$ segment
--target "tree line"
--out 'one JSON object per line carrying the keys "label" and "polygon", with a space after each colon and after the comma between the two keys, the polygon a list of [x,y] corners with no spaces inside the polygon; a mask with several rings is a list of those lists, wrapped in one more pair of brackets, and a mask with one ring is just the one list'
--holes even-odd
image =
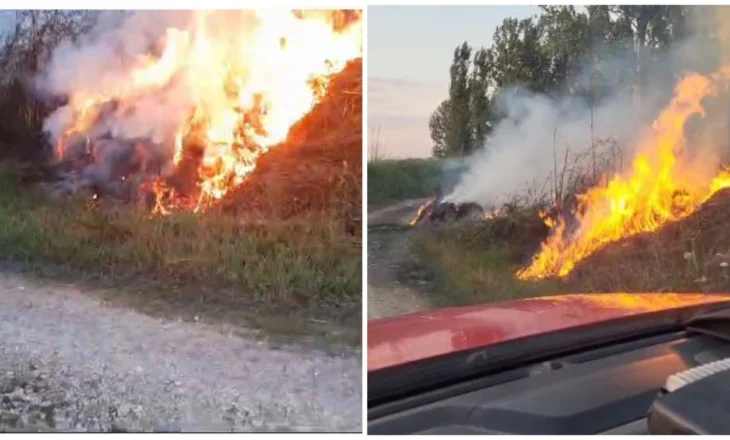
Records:
{"label": "tree line", "polygon": [[[504,115],[496,103],[500,95],[518,87],[525,90],[550,96],[577,96],[593,105],[610,95],[628,94],[638,100],[650,79],[648,74],[651,63],[666,54],[672,45],[686,37],[690,28],[689,7],[660,5],[593,5],[578,9],[573,6],[542,6],[539,16],[523,19],[507,18],[494,30],[492,46],[475,49],[466,42],[454,48],[448,96],[434,111],[429,121],[434,157],[466,156],[485,144],[491,131]],[[667,69],[665,79],[677,73]]]}

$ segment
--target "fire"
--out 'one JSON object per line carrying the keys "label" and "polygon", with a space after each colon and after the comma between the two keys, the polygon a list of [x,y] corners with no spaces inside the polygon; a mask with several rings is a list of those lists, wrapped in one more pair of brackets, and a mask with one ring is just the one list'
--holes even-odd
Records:
{"label": "fire", "polygon": [[543,221],[546,226],[551,229],[555,226],[555,222],[554,221],[550,216],[548,211],[544,209],[540,209],[538,213],[539,216]]}
{"label": "fire", "polygon": [[[174,208],[202,210],[242,183],[256,167],[257,159],[268,150],[286,140],[290,127],[310,111],[326,91],[330,76],[342,70],[349,61],[362,56],[362,27],[359,13],[343,26],[341,11],[288,11],[274,8],[256,11],[192,12],[188,26],[168,28],[158,43],[158,49],[124,62],[125,70],[107,75],[101,85],[87,88],[81,83],[70,93],[67,107],[68,121],[56,144],[56,154],[63,159],[71,142],[80,135],[90,151],[96,148],[93,131],[109,125],[112,135],[124,125],[123,138],[134,140],[133,134],[166,146],[165,163],[160,169],[165,176],[174,175],[187,160],[196,160],[196,194],[191,202],[175,196],[162,179],[147,184],[156,193],[155,211],[164,213]],[[163,114],[153,132],[128,133],[136,119],[156,120],[150,97],[178,104],[181,116]]]}
{"label": "fire", "polygon": [[575,228],[571,228],[563,217],[546,223],[551,229],[551,233],[529,266],[516,274],[522,280],[566,276],[573,270],[577,263],[600,248],[625,237],[656,230],[668,222],[675,221],[689,215],[716,192],[730,186],[730,171],[722,171],[713,177],[696,169],[693,164],[682,160],[681,154],[685,146],[684,127],[691,116],[705,116],[702,99],[717,94],[730,78],[730,68],[725,68],[710,76],[692,74],[682,79],[677,86],[672,101],[658,116],[647,135],[639,142],[631,168],[625,173],[616,175],[607,182],[591,189],[579,197]]}
{"label": "fire", "polygon": [[487,221],[496,219],[500,216],[501,210],[496,208],[493,208],[493,209],[486,211],[484,215],[484,220],[488,220]]}
{"label": "fire", "polygon": [[438,200],[434,197],[428,199],[425,203],[420,206],[416,214],[409,223],[409,226],[415,226],[423,218],[429,208],[430,209],[434,204]]}

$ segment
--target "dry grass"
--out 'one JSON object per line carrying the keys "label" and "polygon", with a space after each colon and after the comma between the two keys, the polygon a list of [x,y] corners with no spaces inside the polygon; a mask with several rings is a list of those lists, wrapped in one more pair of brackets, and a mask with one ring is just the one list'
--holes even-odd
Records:
{"label": "dry grass", "polygon": [[334,77],[324,100],[291,129],[287,142],[264,155],[257,164],[257,169],[241,188],[233,192],[222,204],[223,211],[233,213],[244,212],[266,218],[288,219],[309,212],[326,212],[340,219],[345,230],[353,236],[361,236],[362,208],[362,64],[360,59],[350,63],[343,72]]}
{"label": "dry grass", "polygon": [[435,282],[437,300],[444,304],[470,304],[557,293],[646,292],[730,292],[730,231],[725,222],[730,215],[730,190],[725,190],[718,193],[697,211],[683,220],[668,224],[658,231],[641,234],[610,244],[586,258],[566,278],[535,282],[518,281],[514,275],[518,269],[523,268],[538,249],[547,232],[535,223],[537,216],[520,209],[493,220],[471,224],[451,225],[423,230],[417,242],[418,253]]}
{"label": "dry grass", "polygon": [[[21,79],[0,83],[0,159],[6,160],[0,172],[0,260],[22,269],[30,269],[35,273],[111,288],[143,309],[151,305],[165,311],[185,310],[227,319],[292,333],[323,332],[328,337],[345,332],[347,342],[358,345],[361,317],[362,275],[361,251],[362,63],[356,60],[334,79],[327,96],[312,112],[293,128],[288,141],[263,157],[250,179],[221,205],[202,215],[179,213],[155,218],[131,205],[93,208],[82,197],[61,201],[51,200],[34,184],[49,176],[42,159],[48,151],[39,131],[46,109],[33,99]],[[34,54],[32,43],[14,48],[13,56]],[[28,66],[22,76],[29,78],[38,66]]]}
{"label": "dry grass", "polygon": [[555,282],[538,283],[524,282],[515,279],[514,274],[532,254],[547,233],[547,229],[537,216],[520,211],[492,220],[475,223],[464,223],[425,228],[418,232],[415,238],[416,261],[426,272],[431,283],[432,296],[431,301],[438,306],[465,305],[491,302],[560,293]]}
{"label": "dry grass", "polygon": [[697,211],[683,220],[666,225],[657,232],[640,234],[609,245],[593,254],[578,264],[566,281],[570,289],[592,292],[618,291],[685,292],[730,292],[730,231],[727,227],[727,219],[730,215],[730,191],[723,191],[718,193]]}
{"label": "dry grass", "polygon": [[293,331],[304,321],[315,320],[358,329],[360,324],[361,292],[361,254],[359,240],[343,232],[338,219],[314,213],[287,220],[255,221],[241,216],[177,213],[164,217],[153,217],[130,206],[113,209],[97,209],[88,207],[88,201],[80,198],[62,201],[50,200],[37,189],[22,189],[5,171],[0,188],[0,259],[17,267],[60,279],[86,282],[96,286],[119,288],[119,295],[133,294],[132,303],[154,302],[159,309],[244,319],[246,324],[251,316],[286,316]]}

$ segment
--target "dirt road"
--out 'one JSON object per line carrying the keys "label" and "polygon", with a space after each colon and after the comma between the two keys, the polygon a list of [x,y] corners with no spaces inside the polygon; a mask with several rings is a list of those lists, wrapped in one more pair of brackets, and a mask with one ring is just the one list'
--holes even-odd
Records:
{"label": "dirt road", "polygon": [[361,359],[359,353],[333,356],[320,352],[294,348],[274,349],[252,338],[237,336],[201,322],[164,321],[124,308],[113,307],[72,286],[42,282],[0,271],[0,430],[113,431],[308,431],[361,431]]}
{"label": "dirt road", "polygon": [[373,319],[425,310],[429,308],[426,296],[420,289],[411,285],[406,285],[399,281],[398,274],[409,255],[409,249],[413,231],[409,230],[408,223],[419,206],[428,199],[412,199],[369,213],[368,219],[368,319]]}

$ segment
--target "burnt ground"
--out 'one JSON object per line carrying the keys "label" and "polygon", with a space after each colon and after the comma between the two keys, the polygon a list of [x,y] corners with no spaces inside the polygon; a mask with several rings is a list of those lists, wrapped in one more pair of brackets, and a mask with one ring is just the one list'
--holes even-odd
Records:
{"label": "burnt ground", "polygon": [[428,199],[412,199],[369,213],[368,219],[368,319],[375,319],[429,309],[430,305],[425,290],[428,283],[422,273],[410,271],[414,256],[410,248],[415,230],[408,228],[408,223],[420,205]]}

